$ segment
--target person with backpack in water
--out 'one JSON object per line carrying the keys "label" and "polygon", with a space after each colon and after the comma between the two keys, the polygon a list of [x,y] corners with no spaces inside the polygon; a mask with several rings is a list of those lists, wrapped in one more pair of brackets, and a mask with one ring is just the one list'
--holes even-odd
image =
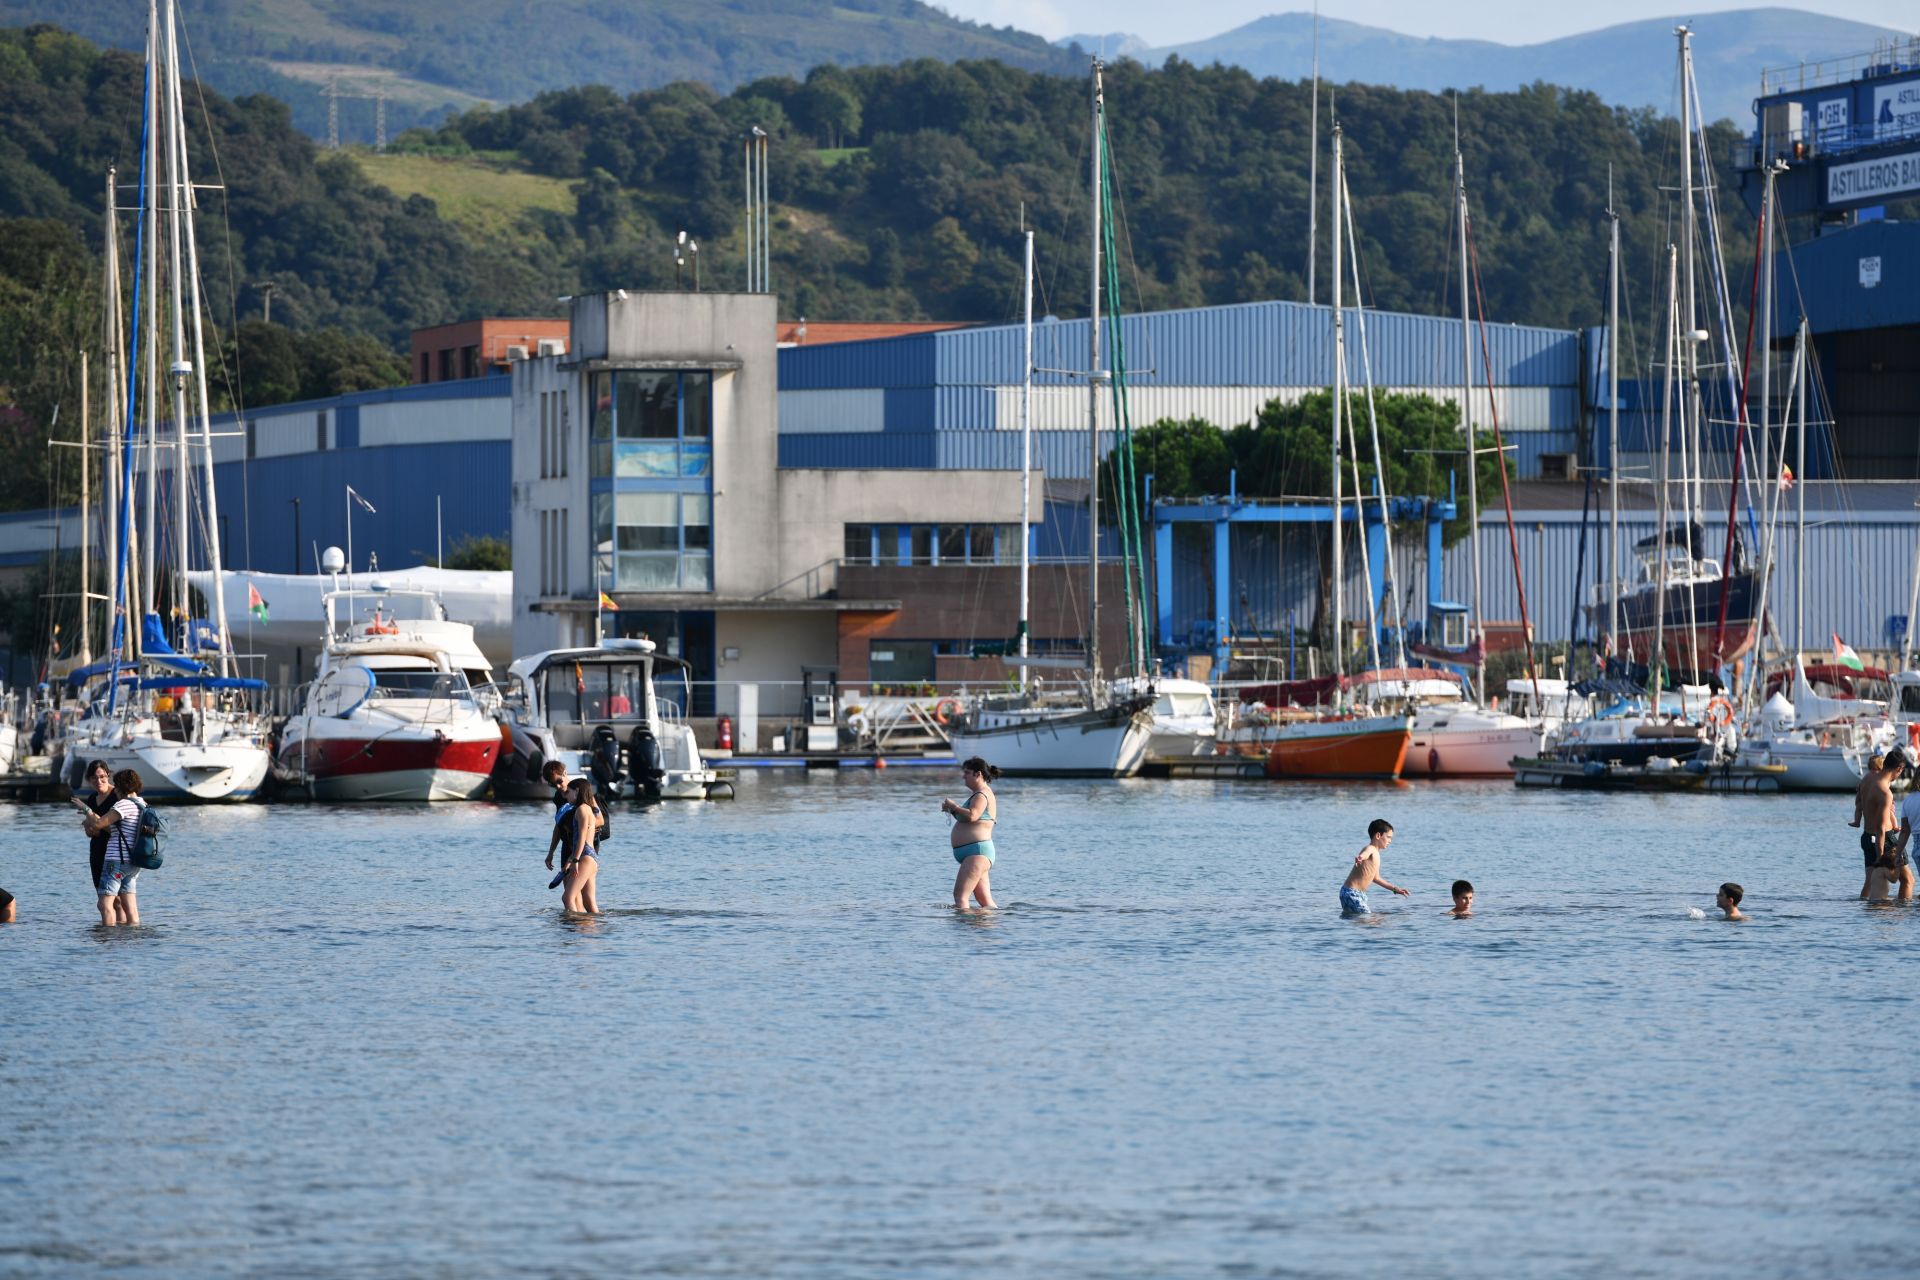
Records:
{"label": "person with backpack in water", "polygon": [[144,866],[150,834],[157,834],[157,819],[146,819],[148,807],[140,797],[144,784],[136,770],[124,769],[112,775],[112,806],[103,813],[86,818],[84,825],[89,835],[105,833],[108,838],[97,888],[101,924],[107,926],[140,924],[136,892],[137,879]]}
{"label": "person with backpack in water", "polygon": [[583,777],[573,781],[570,788],[570,804],[563,809],[556,821],[563,843],[563,911],[572,914],[599,914],[596,892],[597,878],[600,865],[599,842],[604,836],[607,824],[604,810],[597,800],[593,781]]}

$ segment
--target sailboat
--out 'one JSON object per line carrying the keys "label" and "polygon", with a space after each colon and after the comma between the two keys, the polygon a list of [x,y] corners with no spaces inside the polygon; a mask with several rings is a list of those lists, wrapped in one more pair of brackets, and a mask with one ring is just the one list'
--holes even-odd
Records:
{"label": "sailboat", "polygon": [[1126,777],[1136,774],[1144,763],[1152,729],[1153,688],[1117,687],[1107,682],[1101,669],[1099,637],[1099,394],[1109,375],[1102,369],[1102,217],[1107,178],[1105,166],[1105,109],[1101,62],[1096,58],[1092,70],[1090,339],[1087,412],[1089,437],[1088,552],[1089,590],[1084,683],[1069,694],[1049,696],[1033,688],[1028,671],[1040,664],[1028,654],[1029,510],[1031,431],[1033,238],[1028,232],[1025,251],[1021,580],[1019,652],[1008,659],[1019,670],[1020,688],[1014,695],[976,699],[969,703],[950,728],[951,744],[958,757],[980,756],[1010,775]]}
{"label": "sailboat", "polygon": [[[264,683],[236,676],[220,583],[219,519],[216,508],[198,264],[174,8],[149,1],[142,188],[143,206],[136,239],[133,338],[124,368],[125,429],[115,448],[114,534],[109,573],[114,611],[107,657],[69,676],[76,689],[91,681],[86,713],[66,734],[64,775],[71,784],[88,759],[139,772],[148,798],[205,802],[247,800],[267,777],[269,761],[263,722],[247,701]],[[171,391],[174,587],[170,604],[180,630],[170,638],[159,614],[158,548],[160,536],[155,514],[159,465],[161,342],[166,341],[165,383]],[[195,530],[215,582],[212,625],[194,624],[186,579]],[[134,521],[135,403],[144,391],[145,509],[143,521]],[[108,179],[108,286],[118,357],[118,252],[113,181]],[[166,333],[162,332],[159,292],[163,277],[167,288]],[[139,541],[145,568],[135,580],[132,551]]]}
{"label": "sailboat", "polygon": [[[1699,676],[1750,652],[1758,638],[1759,570],[1749,563],[1730,511],[1729,534],[1717,557],[1705,542],[1701,522],[1704,515],[1703,449],[1706,429],[1699,348],[1710,336],[1701,323],[1695,254],[1701,228],[1705,226],[1708,252],[1716,263],[1720,257],[1710,154],[1699,112],[1690,29],[1676,28],[1680,58],[1682,201],[1680,260],[1668,380],[1677,392],[1670,405],[1678,410],[1676,433],[1681,453],[1678,485],[1683,511],[1677,522],[1663,509],[1657,531],[1634,546],[1635,576],[1626,582],[1616,564],[1605,608],[1596,602],[1588,616],[1608,627],[1615,654],[1634,663],[1659,664]],[[1709,272],[1713,317],[1724,352],[1728,394],[1733,404],[1743,404],[1723,272]],[[1696,154],[1706,181],[1695,184]],[[1663,471],[1663,492],[1673,477]],[[1737,494],[1738,475],[1729,478]]]}

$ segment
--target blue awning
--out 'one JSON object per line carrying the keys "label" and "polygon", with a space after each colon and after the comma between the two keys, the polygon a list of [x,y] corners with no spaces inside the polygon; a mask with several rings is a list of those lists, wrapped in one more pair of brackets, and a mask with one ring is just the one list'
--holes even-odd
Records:
{"label": "blue awning", "polygon": [[257,679],[199,675],[180,677],[150,677],[139,680],[136,687],[143,689],[168,689],[186,687],[209,689],[261,690],[267,687],[266,682]]}

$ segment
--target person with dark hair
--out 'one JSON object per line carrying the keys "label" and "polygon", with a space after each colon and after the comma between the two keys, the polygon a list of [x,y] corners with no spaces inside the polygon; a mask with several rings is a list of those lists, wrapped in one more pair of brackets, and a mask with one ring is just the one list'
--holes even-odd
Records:
{"label": "person with dark hair", "polygon": [[961,766],[963,781],[970,792],[964,804],[943,798],[940,810],[956,820],[950,834],[951,849],[958,867],[953,889],[953,902],[956,909],[968,910],[970,897],[982,909],[995,909],[997,905],[991,896],[990,875],[996,856],[992,828],[997,822],[997,802],[989,784],[1001,776],[1001,770],[977,756],[967,759]]}
{"label": "person with dark hair", "polygon": [[1369,842],[1354,859],[1354,864],[1339,892],[1339,901],[1343,915],[1356,916],[1369,914],[1371,909],[1365,893],[1375,882],[1398,896],[1410,896],[1410,891],[1387,882],[1381,873],[1380,857],[1393,840],[1394,829],[1386,819],[1376,819],[1368,826]]}
{"label": "person with dark hair", "polygon": [[1453,882],[1451,889],[1452,905],[1451,914],[1456,918],[1465,918],[1471,916],[1475,892],[1474,888],[1470,882],[1462,878]]}
{"label": "person with dark hair", "polygon": [[1743,920],[1747,918],[1738,908],[1744,896],[1744,890],[1738,883],[1726,882],[1720,886],[1716,899],[1716,906],[1720,908],[1728,920]]}
{"label": "person with dark hair", "polygon": [[563,911],[574,914],[599,914],[596,892],[599,856],[596,844],[602,812],[591,780],[582,776],[571,784],[571,808],[565,820],[567,853],[563,856],[567,867],[563,884]]}
{"label": "person with dark hair", "polygon": [[[115,803],[110,770],[104,761],[95,759],[86,765],[85,778],[93,790],[89,798],[72,797],[72,803],[83,813],[83,827],[87,819],[100,817],[108,813]],[[88,828],[89,846],[90,885],[97,891],[110,838],[110,830],[104,827],[98,830]]]}
{"label": "person with dark hair", "polygon": [[1897,837],[1900,821],[1891,788],[1893,783],[1915,763],[1906,748],[1897,746],[1866,772],[1857,788],[1854,815],[1848,826],[1863,828],[1859,840],[1864,862],[1865,879],[1859,896],[1863,899],[1883,898],[1895,882],[1902,884],[1902,898],[1911,895],[1911,882],[1905,851]]}
{"label": "person with dark hair", "polygon": [[140,871],[134,860],[134,850],[138,841],[140,813],[146,803],[139,798],[143,788],[142,778],[134,769],[124,769],[111,776],[113,806],[105,813],[87,818],[85,824],[89,835],[105,832],[109,837],[100,878],[97,883],[98,905],[103,926],[138,925],[140,920],[136,896],[136,884]]}
{"label": "person with dark hair", "polygon": [[13,895],[4,889],[0,887],[0,924],[16,922],[16,900]]}

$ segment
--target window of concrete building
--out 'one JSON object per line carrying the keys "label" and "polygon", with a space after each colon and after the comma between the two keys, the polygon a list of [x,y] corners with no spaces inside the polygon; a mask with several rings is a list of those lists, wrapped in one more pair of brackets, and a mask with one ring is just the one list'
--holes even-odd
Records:
{"label": "window of concrete building", "polygon": [[622,370],[594,375],[591,393],[595,402],[593,476],[635,479],[696,478],[709,476],[712,470],[711,425],[711,374],[701,371]]}
{"label": "window of concrete building", "polygon": [[877,639],[869,642],[869,680],[876,685],[929,682],[935,679],[935,645],[933,641],[915,640],[889,640]]}
{"label": "window of concrete building", "polygon": [[539,394],[539,477],[544,479],[549,477],[551,444],[549,421],[549,393],[543,392]]}
{"label": "window of concrete building", "polygon": [[711,497],[702,494],[626,492],[594,495],[594,539],[601,552],[598,566],[603,582],[610,580],[613,589],[623,591],[710,591],[712,587]]}
{"label": "window of concrete building", "polygon": [[994,563],[996,526],[988,525],[973,525],[968,527],[968,558],[970,563],[981,564]]}
{"label": "window of concrete building", "polygon": [[1017,564],[1021,557],[1021,531],[1019,525],[1004,525],[999,527],[996,553],[996,560],[1002,564]]}
{"label": "window of concrete building", "polygon": [[934,528],[930,526],[913,526],[910,531],[910,546],[909,563],[916,565],[930,565],[934,563]]}
{"label": "window of concrete building", "polygon": [[449,348],[438,351],[438,381],[447,381],[455,378],[454,349]]}
{"label": "window of concrete building", "polygon": [[939,563],[945,564],[964,563],[967,558],[969,544],[967,527],[963,525],[944,525],[937,528],[937,558]]}
{"label": "window of concrete building", "polygon": [[878,562],[876,551],[877,527],[870,524],[846,524],[844,528],[844,559],[851,564],[871,565]]}
{"label": "window of concrete building", "polygon": [[569,461],[571,441],[569,399],[569,392],[563,389],[558,393],[559,401],[559,453],[557,461],[557,474],[562,477],[568,476],[570,468]]}

